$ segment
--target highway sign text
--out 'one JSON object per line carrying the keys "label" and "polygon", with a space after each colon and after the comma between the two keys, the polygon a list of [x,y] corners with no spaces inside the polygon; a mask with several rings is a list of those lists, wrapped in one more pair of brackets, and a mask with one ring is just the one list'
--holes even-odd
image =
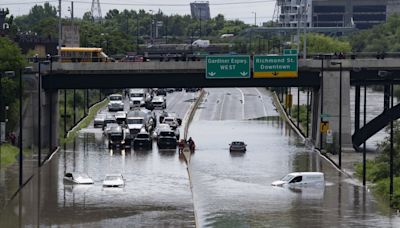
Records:
{"label": "highway sign text", "polygon": [[254,70],[253,78],[291,78],[298,76],[298,66],[297,55],[289,55],[287,56],[254,56],[253,65],[253,72]]}
{"label": "highway sign text", "polygon": [[233,56],[206,56],[206,78],[209,79],[220,78],[218,79],[225,78],[250,78],[250,56],[240,55]]}

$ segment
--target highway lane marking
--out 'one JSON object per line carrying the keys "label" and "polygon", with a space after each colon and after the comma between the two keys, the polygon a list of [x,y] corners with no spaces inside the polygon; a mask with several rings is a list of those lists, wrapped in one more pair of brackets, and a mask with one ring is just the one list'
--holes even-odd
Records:
{"label": "highway lane marking", "polygon": [[220,111],[219,120],[222,120],[223,107],[225,99],[225,92],[223,95],[223,99],[222,99]]}
{"label": "highway lane marking", "polygon": [[240,91],[242,98],[242,119],[245,119],[245,106],[244,108],[245,104],[245,100],[243,91],[239,88],[235,88]]}
{"label": "highway lane marking", "polygon": [[267,116],[267,112],[264,104],[263,97],[263,96],[258,89],[259,88],[255,88],[255,89],[259,95],[261,99],[262,103],[262,105],[264,112],[264,116]]}

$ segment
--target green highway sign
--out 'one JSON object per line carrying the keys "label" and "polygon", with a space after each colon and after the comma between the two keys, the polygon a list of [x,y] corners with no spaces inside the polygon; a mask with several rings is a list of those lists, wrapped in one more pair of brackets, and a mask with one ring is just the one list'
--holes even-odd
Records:
{"label": "green highway sign", "polygon": [[253,63],[253,77],[256,78],[293,78],[298,76],[298,55],[272,56],[259,56],[254,56]]}
{"label": "green highway sign", "polygon": [[284,49],[283,51],[283,55],[298,55],[298,53],[297,49]]}
{"label": "green highway sign", "polygon": [[250,78],[251,73],[250,72],[250,56],[246,55],[226,55],[222,56],[206,56],[206,78],[209,79],[237,78]]}

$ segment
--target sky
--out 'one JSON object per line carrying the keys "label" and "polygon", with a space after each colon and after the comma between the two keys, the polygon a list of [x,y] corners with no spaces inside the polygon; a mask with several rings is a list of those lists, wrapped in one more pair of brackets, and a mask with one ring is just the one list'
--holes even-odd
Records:
{"label": "sky", "polygon": [[[264,22],[271,20],[273,16],[276,0],[209,0],[211,17],[214,17],[219,14],[223,14],[226,19],[238,19],[249,24],[254,24],[254,18],[256,14],[256,22],[259,26]],[[147,11],[152,9],[155,13],[160,9],[165,15],[173,15],[177,14],[181,15],[190,14],[190,2],[194,2],[194,0],[154,0],[150,1],[146,0],[99,0],[103,17],[110,9],[116,9],[121,10],[125,9],[134,10],[143,9]],[[10,14],[17,16],[28,14],[31,8],[36,4],[41,5],[48,1],[52,5],[58,7],[58,0],[50,0],[46,1],[40,0],[0,0],[0,8],[7,8],[10,10]],[[85,12],[90,11],[92,0],[74,0],[74,17],[81,17]],[[62,17],[69,17],[71,12],[67,11],[71,4],[71,0],[62,0]]]}

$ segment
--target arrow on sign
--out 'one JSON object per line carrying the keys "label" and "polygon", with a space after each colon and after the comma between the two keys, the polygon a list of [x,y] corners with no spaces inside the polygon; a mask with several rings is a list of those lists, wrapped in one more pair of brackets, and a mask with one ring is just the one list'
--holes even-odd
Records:
{"label": "arrow on sign", "polygon": [[208,73],[210,77],[211,76],[212,77],[216,75],[216,73],[214,72],[210,72]]}
{"label": "arrow on sign", "polygon": [[279,72],[273,72],[272,75],[275,76],[279,75]]}
{"label": "arrow on sign", "polygon": [[247,72],[241,72],[239,73],[243,76],[245,76],[249,73]]}

